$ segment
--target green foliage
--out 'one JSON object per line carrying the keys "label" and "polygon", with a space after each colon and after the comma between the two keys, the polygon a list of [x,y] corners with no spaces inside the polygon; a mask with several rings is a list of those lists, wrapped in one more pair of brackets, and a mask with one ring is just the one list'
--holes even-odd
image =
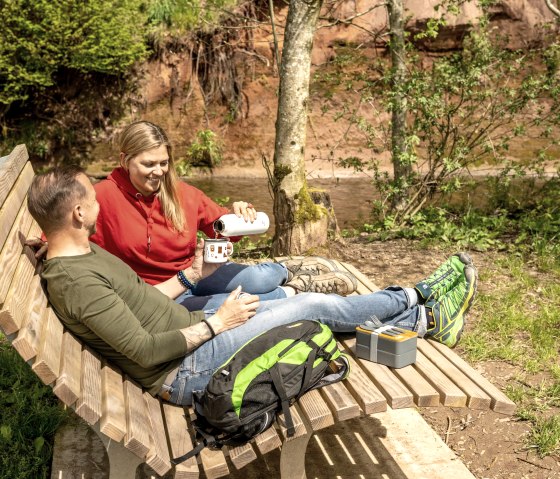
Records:
{"label": "green foliage", "polygon": [[[336,108],[336,120],[348,122],[348,130],[353,129],[364,137],[363,146],[372,152],[370,160],[355,156],[337,159],[340,165],[362,171],[373,170],[376,187],[382,195],[377,212],[383,218],[386,214],[394,224],[404,223],[430,200],[437,200],[440,196],[466,187],[459,176],[484,163],[521,175],[525,172],[542,174],[545,162],[557,159],[560,124],[560,77],[554,75],[558,62],[558,43],[552,43],[548,49],[512,51],[502,47],[500,39],[490,31],[487,18],[483,16],[464,39],[462,50],[436,57],[419,56],[412,42],[425,41],[437,37],[446,17],[430,19],[425,30],[411,38],[407,46],[407,70],[401,81],[395,82],[388,58],[373,58],[368,68],[357,73],[351,65],[359,65],[361,61],[359,48],[353,52],[353,64],[333,61],[325,72],[315,75],[316,82],[328,91],[343,92],[345,84],[360,97],[357,105],[351,105],[354,100],[331,94],[333,101],[325,100],[321,108],[324,113]],[[402,96],[406,99],[407,121],[403,152],[399,152],[398,161],[411,168],[411,173],[395,178],[379,169],[378,155],[384,152],[390,155],[393,132],[388,124],[388,115],[401,105]],[[508,160],[517,155],[524,158],[513,167]],[[410,192],[405,203],[393,201],[402,197],[403,192]],[[444,3],[450,15],[450,1]],[[492,2],[484,2],[483,8],[490,7]],[[528,150],[529,139],[535,147]],[[336,153],[331,152],[331,158],[336,159]]]}
{"label": "green foliage", "polygon": [[102,2],[81,2],[73,0],[35,0],[10,0],[2,2],[2,27],[0,31],[0,103],[7,109],[13,102],[27,99],[32,91],[41,91],[54,84],[56,74],[63,69],[70,69],[85,73],[96,72],[112,75],[118,75],[128,70],[133,63],[145,56],[146,52],[142,31],[139,27],[143,22],[139,9],[142,0],[110,0]]}
{"label": "green foliage", "polygon": [[155,50],[159,50],[167,38],[178,39],[184,35],[195,31],[212,29],[227,12],[226,8],[237,4],[236,0],[210,0],[204,3],[199,0],[150,0],[145,8],[148,28],[147,35]]}
{"label": "green foliage", "polygon": [[197,132],[194,140],[187,149],[186,160],[192,166],[212,168],[217,166],[222,162],[223,156],[223,145],[221,139],[211,130],[205,129]]}
{"label": "green foliage", "polygon": [[[505,250],[535,262],[543,271],[560,271],[560,186],[560,178],[555,175],[545,179],[533,178],[510,178],[491,177],[469,185],[471,190],[462,191],[460,195],[447,195],[448,204],[434,202],[411,215],[401,218],[391,214],[381,215],[375,213],[373,222],[363,225],[362,229],[378,239],[397,238],[417,239],[429,243],[453,245],[456,249],[471,249],[480,251],[495,250]],[[376,201],[374,206],[381,209],[380,201]],[[473,206],[473,198],[478,200],[477,206]]]}
{"label": "green foliage", "polygon": [[235,0],[212,0],[203,3],[197,0],[151,0],[146,9],[149,26],[156,26],[165,27],[168,31],[185,32],[201,27],[204,23],[209,26],[216,23],[220,17],[227,12],[225,9],[236,4]]}
{"label": "green foliage", "polygon": [[234,258],[270,259],[271,255],[272,238],[264,233],[263,235],[253,236],[245,236],[238,242],[234,243],[234,252],[233,254]]}
{"label": "green foliage", "polygon": [[0,334],[0,469],[2,477],[18,479],[41,478],[48,478],[52,453],[52,443],[55,431],[65,419],[67,415],[48,387],[44,386],[26,364]]}

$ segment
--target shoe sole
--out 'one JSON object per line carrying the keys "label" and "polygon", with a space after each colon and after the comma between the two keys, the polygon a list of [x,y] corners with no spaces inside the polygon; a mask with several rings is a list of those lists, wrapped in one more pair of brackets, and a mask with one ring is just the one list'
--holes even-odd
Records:
{"label": "shoe sole", "polygon": [[473,265],[473,263],[472,259],[468,253],[464,252],[460,252],[455,254],[455,256],[457,256],[463,264],[468,265]]}
{"label": "shoe sole", "polygon": [[354,275],[353,275],[350,273],[341,271],[337,271],[337,273],[340,273],[347,277],[351,281],[352,285],[352,290],[345,294],[350,294],[356,291],[357,289],[357,280]]}
{"label": "shoe sole", "polygon": [[[467,314],[471,307],[473,302],[476,295],[478,283],[478,272],[476,268],[471,263],[465,270],[465,276],[468,282],[472,284],[472,291],[467,299],[467,304],[463,314]],[[468,277],[472,275],[471,279]]]}

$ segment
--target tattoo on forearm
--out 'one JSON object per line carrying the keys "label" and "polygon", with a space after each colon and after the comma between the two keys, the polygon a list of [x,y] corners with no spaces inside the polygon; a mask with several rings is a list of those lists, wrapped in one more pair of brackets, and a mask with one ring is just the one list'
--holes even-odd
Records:
{"label": "tattoo on forearm", "polygon": [[205,342],[211,339],[212,335],[207,325],[203,322],[197,324],[187,328],[182,329],[181,331],[185,338],[187,343],[187,353],[195,349]]}

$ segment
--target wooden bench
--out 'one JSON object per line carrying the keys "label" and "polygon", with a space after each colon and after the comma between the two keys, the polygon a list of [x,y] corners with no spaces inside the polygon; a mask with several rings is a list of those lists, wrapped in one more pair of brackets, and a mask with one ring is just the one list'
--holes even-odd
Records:
{"label": "wooden bench", "polygon": [[[109,456],[111,477],[119,478],[134,477],[136,467],[145,461],[159,476],[172,471],[175,478],[196,478],[203,471],[207,478],[228,476],[231,466],[238,469],[271,451],[281,447],[280,468],[282,478],[303,478],[307,443],[314,432],[348,419],[371,414],[384,419],[394,410],[439,405],[493,410],[512,415],[516,405],[448,348],[432,341],[420,341],[417,364],[397,370],[352,357],[352,372],[346,381],[307,393],[291,408],[296,428],[295,437],[287,438],[282,415],[274,427],[259,435],[251,444],[217,451],[204,450],[197,459],[193,458],[173,468],[169,458],[181,455],[192,449],[191,411],[165,403],[149,394],[65,330],[47,303],[38,274],[40,268],[29,248],[24,246],[25,239],[41,233],[26,208],[26,195],[34,174],[24,145],[19,145],[9,155],[0,159],[0,327],[13,346],[41,380],[52,387],[54,394],[97,432],[105,445]],[[350,264],[339,264],[359,278],[358,294],[377,290],[376,286]],[[467,477],[468,472],[459,461],[454,461],[455,478]],[[355,339],[341,338],[341,346],[352,353]],[[60,478],[68,477],[61,471],[52,471]],[[418,414],[413,408],[409,414]],[[451,470],[445,469],[448,478]]]}

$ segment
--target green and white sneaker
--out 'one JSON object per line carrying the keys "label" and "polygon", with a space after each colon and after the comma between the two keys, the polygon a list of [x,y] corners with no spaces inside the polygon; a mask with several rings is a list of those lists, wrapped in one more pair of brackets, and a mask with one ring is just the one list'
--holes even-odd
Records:
{"label": "green and white sneaker", "polygon": [[463,252],[459,252],[451,256],[428,277],[415,285],[415,289],[418,294],[419,300],[422,304],[431,299],[437,300],[444,294],[453,288],[455,285],[463,276],[464,271],[467,265],[473,265],[472,260],[468,254]]}
{"label": "green and white sneaker", "polygon": [[444,344],[450,347],[455,347],[459,341],[466,323],[465,316],[472,304],[476,293],[478,276],[476,268],[472,265],[466,265],[462,274],[463,280],[457,281],[454,287],[440,296],[439,300],[432,299],[425,304],[428,323],[427,335],[435,340]]}

